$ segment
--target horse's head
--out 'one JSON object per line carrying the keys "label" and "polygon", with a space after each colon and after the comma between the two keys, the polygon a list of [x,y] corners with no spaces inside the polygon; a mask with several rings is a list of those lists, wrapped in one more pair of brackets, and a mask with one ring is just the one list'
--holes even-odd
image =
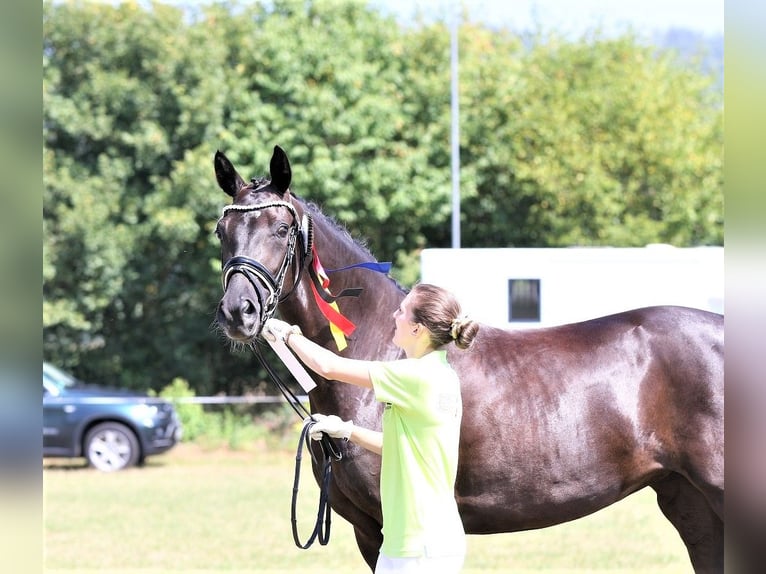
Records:
{"label": "horse's head", "polygon": [[293,201],[289,188],[291,180],[291,169],[286,153],[276,145],[270,164],[270,179],[254,179],[246,183],[225,155],[219,151],[215,155],[214,162],[216,178],[221,189],[233,198],[233,203],[225,207],[216,227],[216,234],[221,242],[222,274],[224,293],[217,310],[217,322],[230,339],[241,342],[252,342],[259,334],[266,319],[273,315],[280,300],[287,296],[297,284],[304,261],[310,249],[311,220],[298,203]]}

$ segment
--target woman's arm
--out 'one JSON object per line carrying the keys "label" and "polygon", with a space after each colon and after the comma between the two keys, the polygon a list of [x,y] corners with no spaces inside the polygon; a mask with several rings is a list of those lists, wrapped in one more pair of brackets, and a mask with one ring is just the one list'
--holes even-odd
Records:
{"label": "woman's arm", "polygon": [[369,374],[369,361],[358,360],[342,357],[316,344],[298,332],[291,331],[286,334],[285,343],[310,369],[326,379],[336,380],[366,388],[372,388],[372,383]]}
{"label": "woman's arm", "polygon": [[366,449],[377,454],[382,454],[382,450],[383,436],[381,432],[368,429],[362,427],[354,426],[351,434],[349,440]]}

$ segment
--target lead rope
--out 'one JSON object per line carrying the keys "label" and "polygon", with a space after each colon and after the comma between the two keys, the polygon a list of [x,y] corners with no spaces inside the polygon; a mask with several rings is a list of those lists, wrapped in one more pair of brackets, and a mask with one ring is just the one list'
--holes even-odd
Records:
{"label": "lead rope", "polygon": [[268,363],[264,358],[258,345],[254,345],[253,349],[254,353],[267,372],[272,381],[304,424],[299,440],[297,450],[291,506],[291,521],[293,538],[296,545],[302,549],[307,549],[318,539],[320,545],[327,545],[329,541],[331,528],[331,511],[329,491],[331,476],[331,460],[341,461],[342,456],[330,438],[325,433],[320,442],[323,456],[317,517],[314,528],[309,538],[305,543],[301,543],[297,529],[297,500],[299,488],[302,451],[305,444],[315,463],[316,459],[310,445],[310,429],[316,422],[311,414]]}

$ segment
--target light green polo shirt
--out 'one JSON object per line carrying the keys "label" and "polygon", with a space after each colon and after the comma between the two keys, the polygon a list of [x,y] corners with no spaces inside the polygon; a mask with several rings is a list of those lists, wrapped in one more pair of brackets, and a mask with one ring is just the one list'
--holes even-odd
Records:
{"label": "light green polo shirt", "polygon": [[447,361],[445,351],[434,351],[421,358],[372,363],[370,375],[377,401],[384,402],[381,489],[384,540],[380,552],[388,557],[443,556],[464,552],[465,536],[455,500],[454,487],[457,472],[460,428],[462,409],[459,379]]}

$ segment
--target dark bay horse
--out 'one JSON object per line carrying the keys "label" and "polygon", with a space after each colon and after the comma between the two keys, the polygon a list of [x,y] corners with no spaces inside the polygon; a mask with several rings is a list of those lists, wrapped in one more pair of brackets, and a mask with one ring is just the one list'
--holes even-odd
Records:
{"label": "dark bay horse", "polygon": [[[705,311],[671,306],[638,309],[568,325],[520,331],[504,330],[483,325],[470,351],[450,353],[449,359],[461,377],[464,408],[456,495],[467,534],[501,533],[546,527],[588,515],[648,486],[656,491],[659,508],[679,532],[696,572],[723,572],[724,424],[723,316]],[[323,269],[333,270],[329,290],[336,295],[348,288],[363,287],[361,294],[336,300],[343,317],[357,325],[341,354],[360,359],[390,360],[401,356],[391,341],[395,327],[392,314],[407,293],[391,277],[363,268],[340,269],[373,259],[371,254],[332,219],[290,191],[291,167],[284,151],[276,146],[270,164],[270,177],[245,181],[221,151],[215,154],[214,163],[217,183],[233,200],[218,222],[216,232],[221,241],[224,290],[217,312],[217,324],[232,341],[256,345],[264,321],[278,310],[284,320],[299,325],[306,336],[337,353],[336,343],[317,294],[316,275],[309,272],[320,259]],[[372,570],[382,541],[379,491],[380,458],[348,442],[342,461],[333,463],[332,508],[353,525],[358,547]],[[309,394],[312,412],[335,414],[366,427],[380,429],[381,408],[370,391],[315,377],[318,386]]]}

